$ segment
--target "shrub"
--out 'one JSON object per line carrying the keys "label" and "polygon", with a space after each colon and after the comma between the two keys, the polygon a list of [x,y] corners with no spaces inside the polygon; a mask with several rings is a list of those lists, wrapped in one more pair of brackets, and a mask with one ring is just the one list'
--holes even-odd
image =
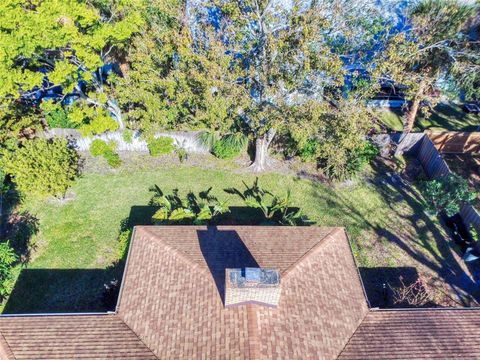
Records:
{"label": "shrub", "polygon": [[215,141],[213,145],[212,152],[216,157],[224,159],[230,159],[238,156],[245,147],[247,143],[247,139],[241,132],[236,134],[230,134],[223,137],[219,140]]}
{"label": "shrub", "polygon": [[40,196],[52,195],[63,198],[68,188],[74,181],[78,173],[79,163],[79,158],[77,153],[68,143],[66,139],[55,138],[50,140],[46,139],[37,139],[24,142],[23,146],[15,148],[13,151],[4,151],[0,164],[6,173],[10,174],[19,191],[24,194]]}
{"label": "shrub", "polygon": [[470,191],[467,180],[456,174],[451,174],[446,177],[429,181],[423,182],[421,186],[422,192],[425,199],[425,206],[429,212],[436,215],[442,212],[445,212],[447,216],[452,216],[459,212],[462,205],[472,202],[476,197],[476,193]]}
{"label": "shrub", "polygon": [[365,141],[365,142],[355,149],[349,153],[347,165],[347,170],[349,175],[353,175],[361,170],[369,163],[379,154],[379,150],[373,143],[369,141]]}
{"label": "shrub", "polygon": [[111,150],[112,150],[108,144],[104,141],[100,139],[96,139],[92,141],[92,142],[89,149],[91,154],[95,157],[103,155],[107,152]]}
{"label": "shrub", "polygon": [[117,256],[120,261],[125,261],[128,253],[128,249],[130,242],[132,232],[131,228],[121,232],[119,235],[118,239]]}
{"label": "shrub", "polygon": [[103,156],[107,161],[107,162],[110,166],[114,168],[118,168],[121,164],[122,163],[119,155],[113,151],[109,150],[103,154]]}
{"label": "shrub", "polygon": [[180,162],[182,163],[188,159],[188,153],[186,149],[182,147],[177,147],[176,146],[175,151],[178,157]]}
{"label": "shrub", "polygon": [[275,223],[283,225],[290,225],[295,226],[312,224],[312,222],[302,215],[300,209],[291,207],[291,195],[288,189],[284,197],[276,195],[267,190],[260,187],[258,183],[258,177],[250,187],[244,181],[245,190],[241,191],[235,188],[230,188],[223,190],[228,193],[239,196],[244,202],[247,207],[259,209],[263,214],[265,223]]}
{"label": "shrub", "polygon": [[212,151],[214,145],[217,140],[217,135],[213,132],[207,131],[203,131],[197,137],[201,144],[206,147],[209,151]]}
{"label": "shrub", "polygon": [[71,121],[70,120],[67,113],[64,109],[60,108],[56,108],[46,113],[45,118],[46,121],[50,129],[51,128],[78,128],[78,124],[75,123]]}
{"label": "shrub", "polygon": [[148,141],[148,148],[151,156],[158,156],[164,154],[168,154],[174,151],[173,140],[172,138],[168,137],[157,137],[159,138],[152,139]]}
{"label": "shrub", "polygon": [[124,141],[129,144],[132,143],[133,139],[133,132],[127,129],[123,131],[122,136]]}
{"label": "shrub", "polygon": [[9,242],[2,242],[0,245],[0,299],[2,300],[9,295],[13,288],[13,279],[12,270],[13,266],[17,259],[17,255],[15,254],[14,249],[10,247]]}
{"label": "shrub", "polygon": [[155,186],[149,190],[155,193],[150,201],[150,205],[158,206],[159,208],[152,217],[152,221],[156,224],[205,224],[213,220],[219,215],[229,211],[226,202],[220,203],[218,199],[210,194],[212,187],[205,191],[199,192],[198,196],[190,192],[183,198],[179,196],[177,189],[174,189],[170,195],[165,195],[159,187]]}
{"label": "shrub", "polygon": [[93,156],[97,157],[102,156],[106,159],[108,164],[112,167],[116,168],[121,165],[121,160],[119,155],[115,152],[116,144],[115,142],[111,142],[107,143],[100,139],[96,139],[92,141],[90,147],[90,151]]}
{"label": "shrub", "polygon": [[315,139],[309,139],[303,147],[299,150],[298,154],[302,161],[306,161],[306,162],[315,160],[318,154],[318,141]]}

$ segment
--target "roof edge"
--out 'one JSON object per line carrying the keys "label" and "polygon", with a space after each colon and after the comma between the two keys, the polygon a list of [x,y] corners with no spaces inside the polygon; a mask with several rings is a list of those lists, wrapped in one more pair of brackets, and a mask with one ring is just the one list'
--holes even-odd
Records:
{"label": "roof edge", "polygon": [[120,287],[116,305],[115,306],[115,312],[117,315],[119,309],[122,297],[124,286],[125,279],[128,268],[129,261],[133,246],[133,243],[135,239],[136,230],[137,226],[134,226],[132,232],[129,244],[127,256],[125,260],[125,265],[123,271]]}

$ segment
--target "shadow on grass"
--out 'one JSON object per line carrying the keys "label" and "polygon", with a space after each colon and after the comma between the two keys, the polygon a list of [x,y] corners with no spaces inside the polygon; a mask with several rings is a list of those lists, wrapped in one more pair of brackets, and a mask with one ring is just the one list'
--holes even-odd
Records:
{"label": "shadow on grass", "polygon": [[[377,242],[385,242],[398,248],[411,259],[408,265],[420,271],[421,267],[427,268],[439,279],[446,284],[449,291],[448,297],[459,306],[477,306],[480,296],[480,287],[465,270],[465,265],[459,263],[454,255],[453,243],[449,237],[445,237],[441,230],[448,234],[449,230],[442,222],[436,223],[423,213],[422,200],[412,187],[395,174],[388,174],[388,169],[384,169],[378,163],[373,165],[376,175],[371,181],[372,189],[380,195],[393,216],[388,219],[379,219],[392,225],[384,226],[369,222],[364,213],[357,208],[354,202],[349,201],[347,197],[340,196],[335,192],[324,193],[313,190],[312,195],[317,197],[319,201],[325,202],[333,217],[344,218],[348,214],[348,227],[355,229],[358,235],[359,229],[372,230],[378,237]],[[383,279],[388,277],[389,268],[380,268],[377,270],[363,271],[362,278],[365,283],[377,288],[383,284]],[[368,257],[372,247],[365,247],[365,243],[357,236],[352,242],[352,247],[360,264],[368,262]],[[407,214],[399,211],[398,203],[408,209]],[[382,256],[391,256],[388,252]],[[407,225],[400,225],[400,220]]]}
{"label": "shadow on grass", "polygon": [[[370,303],[371,307],[388,308],[402,308],[409,307],[409,304],[404,302],[396,303],[394,294],[392,289],[396,289],[412,285],[420,278],[416,268],[412,267],[376,267],[374,268],[360,267],[359,271],[361,275],[366,293]],[[436,305],[433,303],[428,303],[423,306],[426,307],[431,307]]]}
{"label": "shadow on grass", "polygon": [[111,279],[112,275],[113,269],[22,269],[12,292],[4,309],[3,313],[8,314],[32,313],[93,312],[97,311],[101,312],[109,310],[103,304],[104,285]]}
{"label": "shadow on grass", "polygon": [[[101,312],[114,310],[123,273],[130,239],[129,234],[135,225],[152,225],[151,217],[158,208],[154,206],[132,206],[128,217],[121,221],[119,228],[119,240],[122,234],[128,233],[125,246],[118,260],[105,269],[38,269],[22,268],[13,290],[5,306],[3,313],[10,314],[21,313]],[[251,255],[235,231],[217,231],[213,225],[208,227],[208,231],[199,231],[200,246],[217,284],[219,291],[223,299],[224,273],[225,266],[236,267],[255,266],[256,262]],[[220,216],[214,225],[260,225],[265,221],[261,210],[245,207],[230,207],[230,213]],[[220,247],[212,244],[209,240],[212,231],[216,231],[216,236],[225,240]]]}

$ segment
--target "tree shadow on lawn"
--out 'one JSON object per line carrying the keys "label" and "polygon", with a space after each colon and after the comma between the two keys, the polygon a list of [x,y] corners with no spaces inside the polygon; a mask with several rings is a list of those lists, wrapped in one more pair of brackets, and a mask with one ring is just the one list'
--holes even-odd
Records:
{"label": "tree shadow on lawn", "polygon": [[[439,225],[435,223],[424,213],[421,200],[415,191],[395,174],[385,175],[385,170],[376,168],[376,176],[371,183],[374,191],[378,192],[395,217],[387,220],[393,225],[387,228],[378,224],[374,224],[368,221],[363,213],[357,209],[353,203],[346,200],[333,192],[325,196],[320,192],[313,191],[313,195],[321,201],[327,202],[328,207],[333,217],[343,218],[347,212],[349,218],[347,227],[363,230],[372,229],[378,237],[377,242],[384,238],[389,244],[393,244],[414,261],[406,265],[415,267],[415,263],[419,264],[416,271],[421,272],[421,267],[424,267],[448,285],[450,298],[459,306],[477,306],[480,299],[480,287],[465,270],[468,266],[459,263],[452,248],[453,244],[440,230]],[[388,268],[380,268],[380,271],[363,271],[363,279],[365,283],[375,283],[381,286],[382,278],[378,276]],[[352,247],[359,249],[360,255],[368,257],[368,249],[362,249],[362,239],[352,240]],[[403,201],[407,205],[409,215],[402,214],[395,205]],[[406,222],[415,235],[408,234],[408,229],[399,228],[399,219]],[[441,226],[446,234],[449,234],[449,229],[440,221]],[[387,252],[385,256],[391,256]]]}

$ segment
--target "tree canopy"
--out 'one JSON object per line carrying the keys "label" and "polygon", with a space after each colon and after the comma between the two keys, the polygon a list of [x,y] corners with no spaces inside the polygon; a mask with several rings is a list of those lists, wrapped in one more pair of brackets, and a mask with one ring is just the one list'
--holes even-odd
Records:
{"label": "tree canopy", "polygon": [[107,111],[111,111],[108,91],[103,87],[101,76],[95,76],[95,72],[108,61],[111,56],[124,47],[128,40],[139,28],[143,21],[138,10],[142,4],[141,0],[96,1],[90,2],[70,0],[61,1],[55,0],[34,1],[18,0],[7,0],[0,3],[0,81],[3,85],[0,89],[0,129],[4,137],[9,133],[18,134],[29,128],[38,128],[42,126],[37,108],[31,106],[38,104],[39,91],[47,92],[56,86],[61,86],[63,96],[74,91],[85,101],[77,102],[72,115],[79,122],[89,123],[109,118]]}

